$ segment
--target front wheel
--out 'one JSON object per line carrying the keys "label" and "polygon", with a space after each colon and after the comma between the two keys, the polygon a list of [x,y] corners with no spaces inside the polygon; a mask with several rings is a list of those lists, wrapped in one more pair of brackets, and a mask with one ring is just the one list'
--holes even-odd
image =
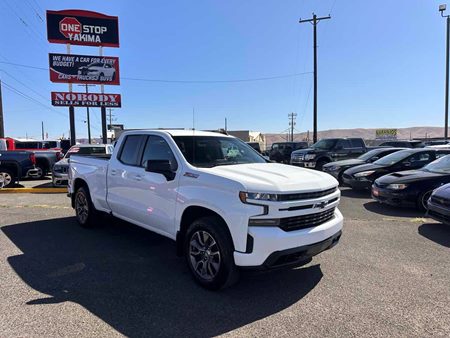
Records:
{"label": "front wheel", "polygon": [[323,166],[328,163],[326,160],[319,160],[316,164],[315,170],[316,169],[321,171],[323,170]]}
{"label": "front wheel", "polygon": [[216,290],[230,286],[238,280],[239,273],[234,261],[233,253],[234,251],[231,237],[227,231],[222,221],[216,217],[203,217],[193,222],[188,228],[185,239],[185,255],[187,263],[196,282],[207,289]]}
{"label": "front wheel", "polygon": [[37,172],[36,176],[34,176],[32,177],[41,180],[45,178],[47,174],[47,170],[41,165],[37,165],[36,168]]}
{"label": "front wheel", "polygon": [[427,192],[420,194],[416,203],[419,210],[424,211],[426,211],[428,208],[427,202],[430,197],[432,193],[432,191],[427,191]]}

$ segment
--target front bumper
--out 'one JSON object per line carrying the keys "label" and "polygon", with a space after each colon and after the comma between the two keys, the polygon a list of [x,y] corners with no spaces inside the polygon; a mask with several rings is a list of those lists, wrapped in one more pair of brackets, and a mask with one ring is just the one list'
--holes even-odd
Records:
{"label": "front bumper", "polygon": [[372,181],[366,178],[361,179],[357,179],[352,176],[344,174],[342,179],[343,183],[344,186],[348,186],[354,189],[362,190],[363,189],[370,189],[373,183]]}
{"label": "front bumper", "polygon": [[428,200],[428,208],[426,216],[431,218],[442,223],[450,225],[450,209],[449,209],[445,207],[434,203],[430,200]]}
{"label": "front bumper", "polygon": [[292,158],[290,164],[296,166],[306,168],[315,168],[316,166],[316,162],[312,161],[301,161],[293,159]]}
{"label": "front bumper", "polygon": [[253,239],[253,247],[252,252],[248,253],[234,251],[235,265],[243,267],[268,267],[272,268],[288,264],[292,264],[292,258],[299,262],[307,259],[335,245],[339,239],[343,224],[343,216],[337,208],[332,219],[315,227],[303,229],[295,231],[284,231],[278,227],[249,226],[249,234]]}
{"label": "front bumper", "polygon": [[64,186],[68,185],[68,174],[66,173],[62,173],[52,172],[52,179],[53,185],[57,185]]}
{"label": "front bumper", "polygon": [[388,189],[378,187],[373,184],[371,191],[372,198],[381,203],[396,206],[414,207],[416,204],[416,197],[403,190],[395,191]]}

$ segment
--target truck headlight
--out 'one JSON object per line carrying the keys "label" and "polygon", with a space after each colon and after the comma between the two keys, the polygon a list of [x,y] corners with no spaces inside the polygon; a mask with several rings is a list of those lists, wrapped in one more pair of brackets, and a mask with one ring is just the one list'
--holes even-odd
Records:
{"label": "truck headlight", "polygon": [[58,173],[62,173],[63,170],[61,166],[57,165],[54,165],[53,170],[54,172]]}
{"label": "truck headlight", "polygon": [[387,188],[389,189],[396,190],[402,190],[406,188],[407,188],[408,185],[406,184],[389,184]]}
{"label": "truck headlight", "polygon": [[365,177],[366,177],[374,173],[375,171],[376,170],[372,170],[368,171],[365,171],[354,174],[354,176],[358,178]]}
{"label": "truck headlight", "polygon": [[304,158],[306,161],[315,159],[316,155],[314,154],[306,154]]}
{"label": "truck headlight", "polygon": [[248,203],[248,200],[261,201],[277,201],[278,199],[278,194],[264,193],[244,192],[240,192],[239,195],[240,200],[244,203]]}

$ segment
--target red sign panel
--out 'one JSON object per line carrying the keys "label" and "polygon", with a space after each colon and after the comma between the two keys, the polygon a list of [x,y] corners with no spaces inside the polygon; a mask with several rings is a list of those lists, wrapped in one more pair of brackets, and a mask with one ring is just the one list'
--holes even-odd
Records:
{"label": "red sign panel", "polygon": [[120,84],[119,69],[119,59],[116,57],[109,57],[85,55],[67,54],[60,54],[50,53],[49,58],[50,80],[57,83],[72,83],[118,85]]}
{"label": "red sign panel", "polygon": [[52,106],[66,106],[89,107],[112,107],[117,108],[121,107],[121,95],[119,94],[88,93],[62,92],[52,92],[51,95]]}
{"label": "red sign panel", "polygon": [[119,47],[118,16],[109,16],[96,12],[80,10],[74,10],[47,11],[47,37],[49,42],[54,43],[94,46]]}

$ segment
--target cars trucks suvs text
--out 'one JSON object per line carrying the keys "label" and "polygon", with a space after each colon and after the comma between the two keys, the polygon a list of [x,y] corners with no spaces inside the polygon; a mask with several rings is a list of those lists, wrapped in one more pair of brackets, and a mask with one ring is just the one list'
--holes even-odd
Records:
{"label": "cars trucks suvs text", "polygon": [[275,163],[269,163],[249,146],[239,139],[218,133],[187,130],[136,130],[124,132],[117,142],[112,155],[84,156],[71,155],[69,167],[69,192],[78,222],[83,226],[95,225],[97,214],[104,212],[162,235],[175,240],[178,254],[183,255],[195,280],[206,288],[217,289],[230,285],[237,280],[239,268],[272,268],[305,264],[314,256],[338,244],[343,224],[343,217],[337,208],[340,198],[337,181],[330,175],[316,171]]}

